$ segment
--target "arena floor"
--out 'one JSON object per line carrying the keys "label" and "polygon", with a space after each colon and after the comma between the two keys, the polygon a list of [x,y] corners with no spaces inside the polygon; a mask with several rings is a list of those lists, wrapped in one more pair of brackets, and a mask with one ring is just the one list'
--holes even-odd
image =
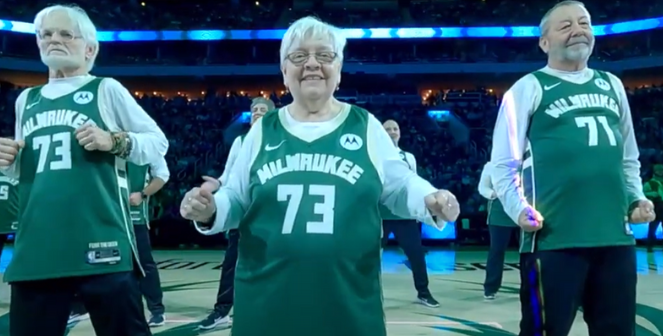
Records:
{"label": "arena floor", "polygon": [[[488,302],[483,300],[482,285],[486,252],[476,252],[432,251],[427,255],[430,289],[442,306],[438,308],[428,308],[416,303],[416,295],[406,260],[399,250],[394,249],[384,252],[384,292],[389,336],[457,335],[481,336],[517,335],[519,321],[517,254],[509,253],[505,267],[505,283],[496,300]],[[207,315],[213,304],[223,255],[221,251],[156,251],[155,256],[160,266],[168,323],[163,327],[153,329],[154,335],[167,336],[189,336],[201,334],[215,336],[230,335],[229,329],[200,333],[196,329],[197,322]],[[640,250],[638,254],[639,289],[638,320],[639,325],[637,336],[663,335],[663,252],[658,251],[652,255]],[[0,301],[0,335],[8,335],[7,322],[7,310],[8,290],[6,286],[0,292]],[[89,321],[83,321],[69,329],[68,336],[90,336],[94,334]],[[570,336],[585,336],[587,332],[580,313]],[[11,246],[3,252],[1,264],[3,270],[11,256]]]}

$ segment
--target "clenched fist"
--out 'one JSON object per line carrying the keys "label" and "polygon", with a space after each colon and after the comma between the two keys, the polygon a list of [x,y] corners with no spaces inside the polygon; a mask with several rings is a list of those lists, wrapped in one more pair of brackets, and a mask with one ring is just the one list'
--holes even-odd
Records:
{"label": "clenched fist", "polygon": [[639,200],[635,206],[628,219],[628,222],[633,223],[647,223],[651,222],[655,220],[656,216],[654,209],[654,204],[649,200]]}
{"label": "clenched fist", "polygon": [[424,200],[426,205],[430,212],[440,220],[443,220],[447,222],[451,222],[456,220],[460,213],[459,203],[453,194],[446,190],[437,190],[439,191],[426,196]]}
{"label": "clenched fist", "polygon": [[517,223],[523,231],[528,232],[532,232],[540,230],[542,228],[544,219],[542,215],[536,210],[530,206],[527,206],[521,213],[519,216],[518,223]]}
{"label": "clenched fist", "polygon": [[205,223],[209,221],[216,211],[216,207],[212,193],[210,190],[196,187],[186,193],[184,198],[181,203],[180,210],[181,216],[186,219]]}
{"label": "clenched fist", "polygon": [[75,134],[76,138],[80,145],[84,147],[85,150],[90,151],[102,151],[106,152],[111,151],[113,145],[113,141],[112,136],[109,132],[105,131],[94,125],[90,124],[85,124],[76,129]]}
{"label": "clenched fist", "polygon": [[132,192],[129,197],[130,205],[134,206],[138,206],[142,203],[143,199],[142,194],[139,192]]}
{"label": "clenched fist", "polygon": [[0,138],[0,167],[6,167],[10,165],[14,162],[16,157],[18,154],[19,150],[23,148],[25,144],[23,140],[17,141],[11,139],[5,138]]}

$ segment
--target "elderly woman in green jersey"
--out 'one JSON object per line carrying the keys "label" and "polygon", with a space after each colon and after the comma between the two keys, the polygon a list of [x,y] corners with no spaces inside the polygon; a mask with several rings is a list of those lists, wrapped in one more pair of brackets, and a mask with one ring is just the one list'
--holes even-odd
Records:
{"label": "elderly woman in green jersey", "polygon": [[248,133],[226,185],[213,195],[207,190],[195,188],[186,194],[181,206],[182,217],[196,221],[200,231],[207,235],[238,227],[240,233],[238,262],[236,267],[235,288],[236,299],[232,332],[234,336],[281,335],[296,336],[386,336],[381,287],[381,219],[378,205],[382,203],[400,217],[417,219],[431,225],[455,220],[459,213],[456,198],[447,191],[437,189],[408,169],[379,121],[366,110],[336,100],[332,94],[340,86],[343,51],[346,41],[340,30],[309,16],[293,23],[283,38],[280,51],[283,82],[293,96],[293,103],[263,117]]}

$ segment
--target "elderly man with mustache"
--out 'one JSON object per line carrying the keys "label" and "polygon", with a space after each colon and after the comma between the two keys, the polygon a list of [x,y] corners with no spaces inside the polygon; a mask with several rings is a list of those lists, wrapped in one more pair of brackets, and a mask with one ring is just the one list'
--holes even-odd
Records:
{"label": "elderly man with mustache", "polygon": [[507,213],[523,230],[520,252],[529,255],[522,267],[527,276],[523,285],[521,336],[567,336],[580,305],[583,312],[590,336],[632,336],[635,329],[636,275],[635,241],[628,223],[644,223],[654,219],[653,204],[643,195],[637,146],[627,97],[621,80],[610,73],[588,68],[587,61],[595,45],[591,17],[584,5],[577,1],[564,1],[554,6],[541,20],[539,46],[548,56],[547,66],[521,78],[505,94],[494,132],[491,162],[495,165],[491,176],[497,194]]}

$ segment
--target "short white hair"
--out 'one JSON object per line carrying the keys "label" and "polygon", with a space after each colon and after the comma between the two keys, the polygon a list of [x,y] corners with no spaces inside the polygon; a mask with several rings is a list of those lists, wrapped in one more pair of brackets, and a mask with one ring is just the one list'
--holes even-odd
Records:
{"label": "short white hair", "polygon": [[583,2],[572,0],[566,0],[560,2],[556,4],[550,9],[546,12],[540,22],[539,26],[540,32],[540,36],[544,36],[548,29],[549,29],[548,24],[549,19],[552,13],[557,9],[563,7],[576,5],[586,9],[586,8]]}
{"label": "short white hair", "polygon": [[295,44],[307,39],[313,39],[328,40],[332,45],[333,51],[337,53],[339,61],[343,62],[343,53],[347,40],[343,34],[342,30],[334,26],[321,21],[315,17],[309,16],[300,19],[292,23],[282,38],[280,50],[280,63],[283,64],[291,47]]}
{"label": "short white hair", "polygon": [[88,72],[92,70],[99,52],[99,43],[97,37],[97,29],[85,11],[80,7],[73,5],[54,5],[43,9],[37,14],[34,20],[34,27],[37,34],[37,38],[39,38],[39,32],[42,27],[43,19],[50,14],[57,11],[64,11],[74,23],[76,29],[88,46],[92,46],[94,51],[91,57],[86,60],[87,70]]}

